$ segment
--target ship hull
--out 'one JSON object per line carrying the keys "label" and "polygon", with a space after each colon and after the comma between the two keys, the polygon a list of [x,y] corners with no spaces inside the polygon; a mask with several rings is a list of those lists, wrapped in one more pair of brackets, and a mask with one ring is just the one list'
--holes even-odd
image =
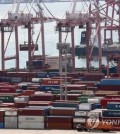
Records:
{"label": "ship hull", "polygon": [[[75,47],[75,56],[83,57],[86,56],[86,48],[84,47]],[[119,50],[115,49],[117,50],[112,50],[102,49],[102,56],[105,56],[113,54],[120,54],[120,50],[118,49]],[[92,49],[94,50],[91,52],[92,57],[93,56],[98,56],[99,53],[99,49],[100,48],[96,47]]]}

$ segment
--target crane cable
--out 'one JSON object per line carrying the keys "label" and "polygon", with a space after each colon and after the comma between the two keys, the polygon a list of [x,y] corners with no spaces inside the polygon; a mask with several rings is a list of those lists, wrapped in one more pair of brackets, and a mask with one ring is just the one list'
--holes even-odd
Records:
{"label": "crane cable", "polygon": [[41,26],[37,37],[36,40],[34,49],[32,51],[32,57],[34,55],[35,49],[37,45],[39,37],[40,37],[41,31]]}
{"label": "crane cable", "polygon": [[12,31],[11,31],[9,36],[8,39],[7,44],[5,48],[4,53],[4,55],[6,51],[10,40],[11,34],[12,36]]}

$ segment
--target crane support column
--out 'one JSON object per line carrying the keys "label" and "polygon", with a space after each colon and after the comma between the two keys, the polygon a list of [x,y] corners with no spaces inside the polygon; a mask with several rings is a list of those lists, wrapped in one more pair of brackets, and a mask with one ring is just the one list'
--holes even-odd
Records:
{"label": "crane support column", "polygon": [[88,23],[86,23],[86,66],[88,73],[90,71],[89,68],[90,63],[90,59],[89,54],[90,54],[89,47],[90,33],[90,24]]}
{"label": "crane support column", "polygon": [[5,68],[5,64],[4,60],[5,56],[4,50],[4,27],[2,27],[3,30],[1,30],[1,47],[2,53],[1,51],[2,63],[2,70],[6,69]]}
{"label": "crane support column", "polygon": [[16,48],[16,71],[20,70],[19,69],[19,52],[18,39],[18,27],[16,25],[15,30],[15,36]]}
{"label": "crane support column", "polygon": [[72,69],[73,73],[75,70],[75,54],[74,47],[75,49],[74,38],[74,27],[71,27],[71,36],[72,48],[72,64],[73,62]]}
{"label": "crane support column", "polygon": [[45,64],[45,47],[44,34],[44,24],[42,20],[41,23],[41,32],[42,44],[42,49],[43,61],[43,65],[42,69],[44,70]]}
{"label": "crane support column", "polygon": [[29,21],[28,26],[28,56],[29,60],[28,58],[29,64],[29,70],[31,73],[31,68],[32,70],[31,65],[31,23]]}

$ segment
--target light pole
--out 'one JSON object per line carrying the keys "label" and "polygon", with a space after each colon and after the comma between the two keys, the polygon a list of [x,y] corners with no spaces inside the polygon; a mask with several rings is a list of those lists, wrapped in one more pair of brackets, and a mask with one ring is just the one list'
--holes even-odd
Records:
{"label": "light pole", "polygon": [[64,71],[65,75],[65,100],[67,100],[67,77],[66,79],[67,75],[67,60],[68,62],[67,58],[68,60],[67,53],[69,52],[70,48],[70,43],[57,43],[57,48],[59,51],[59,66],[60,80],[60,100],[64,99],[63,98],[62,93],[62,81],[61,77],[63,72],[62,67],[62,55],[64,51],[65,53],[65,73]]}

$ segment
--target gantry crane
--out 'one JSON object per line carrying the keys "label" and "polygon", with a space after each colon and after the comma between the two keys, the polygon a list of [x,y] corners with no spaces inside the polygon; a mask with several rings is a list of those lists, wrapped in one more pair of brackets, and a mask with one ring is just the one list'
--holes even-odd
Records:
{"label": "gantry crane", "polygon": [[[10,60],[15,59],[16,63],[16,67],[15,67],[17,71],[20,69],[19,64],[19,43],[18,27],[23,26],[28,29],[28,43],[25,42],[25,44],[21,44],[20,47],[21,50],[24,50],[24,46],[28,51],[28,55],[29,71],[32,71],[32,57],[34,53],[35,50],[37,50],[37,46],[38,47],[36,43],[34,45],[32,38],[32,29],[34,24],[41,24],[41,29],[42,43],[42,54],[43,64],[43,68],[44,70],[45,60],[45,51],[44,34],[44,22],[53,21],[54,21],[54,18],[50,17],[45,17],[42,11],[42,9],[39,4],[40,4],[38,0],[37,0],[37,4],[39,9],[39,11],[36,11],[34,16],[31,12],[26,13],[22,12],[19,12],[20,4],[19,0],[15,0],[14,3],[15,6],[16,4],[16,8],[15,12],[8,12],[8,18],[6,19],[1,19],[0,23],[1,33],[1,44],[2,64],[2,70],[5,70],[5,62],[6,60]],[[8,46],[11,35],[14,30],[15,36],[15,44],[14,44],[16,49],[15,50],[15,55],[7,57],[6,55],[5,57],[6,50]],[[5,34],[6,32],[10,32],[10,34],[6,47],[5,46]],[[32,5],[34,2],[30,4],[32,9]]]}

